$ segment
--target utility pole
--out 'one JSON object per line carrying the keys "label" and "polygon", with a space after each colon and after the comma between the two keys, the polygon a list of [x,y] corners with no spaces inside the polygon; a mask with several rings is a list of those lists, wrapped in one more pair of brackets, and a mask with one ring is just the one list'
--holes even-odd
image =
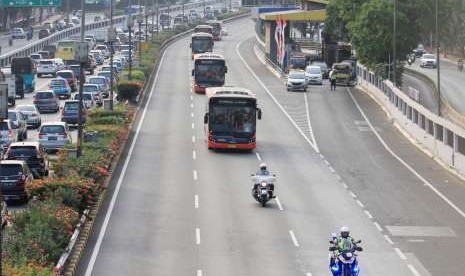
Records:
{"label": "utility pole", "polygon": [[153,43],[154,35],[154,27],[155,22],[154,18],[155,14],[155,0],[152,0],[152,4],[151,15],[152,16],[151,23],[152,23],[151,26],[152,26],[151,29],[151,40]]}
{"label": "utility pole", "polygon": [[437,82],[438,102],[437,101],[438,109],[438,116],[441,116],[441,96],[440,75],[440,45],[438,19],[438,9],[439,7],[438,0],[435,0],[435,24],[436,40],[436,44],[437,64]]}
{"label": "utility pole", "polygon": [[[79,102],[78,107],[79,105],[78,116],[78,127],[77,150],[77,157],[80,157],[82,152],[82,147],[83,125],[83,85],[85,82],[85,78],[84,67],[87,62],[80,60],[80,69],[79,92]],[[81,11],[82,9],[81,18],[81,25],[80,40],[82,44],[86,41],[84,39],[85,35],[85,0],[81,0]]]}
{"label": "utility pole", "polygon": [[397,1],[399,0],[394,0],[394,14],[393,33],[393,80],[394,86],[397,86],[397,64],[396,62],[397,58],[397,47],[396,43],[397,29],[397,25],[396,21],[397,15]]}
{"label": "utility pole", "polygon": [[132,60],[133,48],[132,36],[132,32],[131,28],[132,28],[134,23],[132,13],[132,5],[131,0],[129,0],[129,3],[130,11],[127,23],[128,27],[129,37],[129,62],[128,75],[128,79],[131,80],[132,78]]}
{"label": "utility pole", "polygon": [[157,36],[159,33],[159,2],[160,1],[156,0],[156,24]]}
{"label": "utility pole", "polygon": [[114,79],[114,75],[113,77],[114,71],[113,64],[114,52],[113,43],[116,38],[116,34],[113,25],[113,0],[110,0],[110,28],[108,32],[108,38],[110,46],[110,110],[113,110],[113,103],[114,105],[113,98],[114,98],[113,94],[114,84],[113,86]]}
{"label": "utility pole", "polygon": [[145,0],[145,9],[144,13],[145,21],[145,42],[149,41],[148,40],[148,15],[149,17],[148,13],[148,9],[147,0]]}
{"label": "utility pole", "polygon": [[138,16],[137,23],[138,21],[139,33],[138,49],[139,55],[139,63],[141,62],[142,54],[141,48],[142,38],[142,34],[141,27],[143,20],[143,16],[141,12]]}

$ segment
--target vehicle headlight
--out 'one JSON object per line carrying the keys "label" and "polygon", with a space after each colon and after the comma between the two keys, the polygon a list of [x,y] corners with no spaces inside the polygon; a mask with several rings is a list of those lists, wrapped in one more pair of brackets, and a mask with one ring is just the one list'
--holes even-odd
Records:
{"label": "vehicle headlight", "polygon": [[267,183],[265,182],[261,182],[260,186],[261,184],[261,187],[266,187],[267,185]]}

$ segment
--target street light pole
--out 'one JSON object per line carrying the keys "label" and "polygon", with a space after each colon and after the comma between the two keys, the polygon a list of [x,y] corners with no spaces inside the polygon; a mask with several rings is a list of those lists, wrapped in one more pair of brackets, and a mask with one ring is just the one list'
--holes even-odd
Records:
{"label": "street light pole", "polygon": [[151,15],[152,17],[151,24],[152,22],[151,27],[152,25],[151,30],[151,40],[153,43],[154,35],[154,28],[155,20],[154,22],[155,10],[155,0],[152,0],[152,4]]}
{"label": "street light pole", "polygon": [[128,23],[129,41],[129,62],[128,75],[128,79],[131,80],[132,78],[132,55],[133,51],[132,34],[131,29],[133,26],[132,7],[132,5],[131,0],[129,0],[129,5],[130,9],[127,25]]}
{"label": "street light pole", "polygon": [[437,86],[438,98],[437,102],[438,108],[437,114],[438,112],[438,116],[441,116],[441,97],[440,76],[440,46],[439,37],[438,16],[438,0],[435,0],[435,24],[436,40],[436,44],[437,64]]}
{"label": "street light pole", "polygon": [[142,56],[140,55],[142,54],[141,47],[142,37],[141,26],[143,21],[142,14],[140,14],[139,13],[138,18],[137,22],[138,20],[139,34],[138,48],[139,56],[139,64],[140,64]]}
{"label": "street light pole", "polygon": [[145,0],[145,9],[144,13],[145,21],[145,42],[149,41],[148,40],[148,15],[149,17],[147,10],[148,12],[147,0]]}
{"label": "street light pole", "polygon": [[397,31],[397,25],[396,21],[397,17],[397,0],[394,0],[394,16],[393,21],[394,19],[393,26],[393,80],[394,86],[397,86],[397,61],[396,63],[397,57],[397,47],[396,43]]}
{"label": "street light pole", "polygon": [[[79,92],[79,102],[78,107],[79,105],[78,116],[78,127],[77,150],[77,157],[80,157],[82,152],[82,147],[83,125],[83,85],[85,81],[85,75],[84,71],[85,61],[80,61],[80,69]],[[85,0],[81,0],[81,8],[82,12],[81,17],[81,25],[80,40],[82,44],[86,41],[84,39],[85,35]]]}
{"label": "street light pole", "polygon": [[113,46],[113,42],[115,38],[114,36],[115,34],[113,28],[113,0],[110,0],[110,28],[108,34],[108,38],[110,46],[110,96],[110,110],[113,110],[113,104],[114,106],[113,97],[113,84],[114,78],[113,74],[114,74],[113,64],[114,50]]}

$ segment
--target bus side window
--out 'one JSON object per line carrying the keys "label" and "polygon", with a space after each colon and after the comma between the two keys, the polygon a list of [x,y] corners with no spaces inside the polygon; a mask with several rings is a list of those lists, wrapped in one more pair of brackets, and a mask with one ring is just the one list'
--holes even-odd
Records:
{"label": "bus side window", "polygon": [[262,117],[262,112],[260,108],[257,108],[257,112],[258,112],[257,116],[260,121]]}
{"label": "bus side window", "polygon": [[207,124],[208,123],[208,119],[209,113],[207,112],[204,116],[204,124]]}

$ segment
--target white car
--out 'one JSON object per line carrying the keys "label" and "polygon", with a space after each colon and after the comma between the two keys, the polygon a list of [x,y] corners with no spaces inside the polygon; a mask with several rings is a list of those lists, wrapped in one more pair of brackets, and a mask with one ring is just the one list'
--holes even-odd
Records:
{"label": "white car", "polygon": [[305,72],[306,79],[308,84],[317,84],[322,85],[323,80],[323,76],[322,71],[320,66],[319,66],[309,65],[311,66],[307,66]]}
{"label": "white car", "polygon": [[228,32],[227,28],[223,26],[221,30],[221,35],[224,36],[228,36]]}
{"label": "white car", "polygon": [[11,32],[11,36],[13,39],[17,39],[26,38],[26,33],[23,28],[13,28]]}
{"label": "white car", "polygon": [[421,58],[420,59],[420,67],[429,67],[436,68],[437,66],[437,59],[435,55],[431,54],[423,54]]}
{"label": "white car", "polygon": [[44,75],[50,74],[51,75],[54,77],[56,76],[56,72],[60,70],[55,62],[55,60],[53,59],[41,59],[43,60],[39,60],[37,68],[37,77],[41,77]]}
{"label": "white car", "polygon": [[105,57],[106,58],[108,58],[110,56],[110,52],[107,46],[102,44],[100,44],[96,46],[95,47],[96,50],[100,50]]}

